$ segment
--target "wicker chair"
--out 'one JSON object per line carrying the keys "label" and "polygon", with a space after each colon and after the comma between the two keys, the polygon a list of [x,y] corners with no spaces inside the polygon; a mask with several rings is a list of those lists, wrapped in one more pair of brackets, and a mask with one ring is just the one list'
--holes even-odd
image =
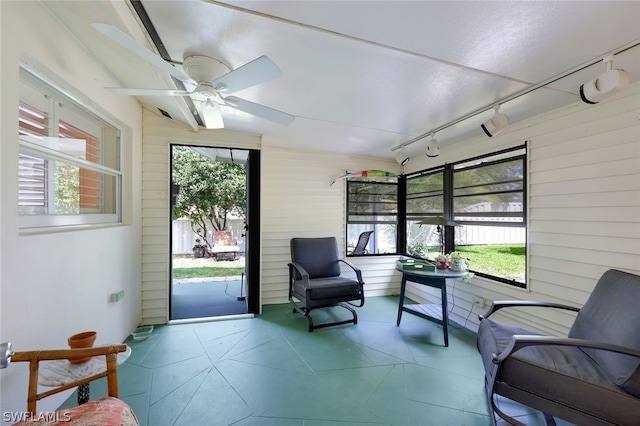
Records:
{"label": "wicker chair", "polygon": [[[62,423],[131,426],[135,426],[139,424],[137,419],[131,407],[118,398],[117,358],[117,354],[126,350],[127,346],[123,344],[81,349],[40,350],[10,353],[10,362],[29,362],[29,382],[27,400],[27,412],[29,417],[18,422],[13,426],[26,426],[40,424],[43,420],[47,425],[49,420],[54,420]],[[64,360],[69,366],[68,360],[104,356],[105,366],[104,370],[90,376],[75,380],[38,394],[38,379],[40,364],[43,361]],[[86,385],[92,381],[103,377],[107,377],[107,389],[109,396],[88,402],[77,407],[58,410],[41,418],[36,409],[37,401],[54,394],[82,385]]]}

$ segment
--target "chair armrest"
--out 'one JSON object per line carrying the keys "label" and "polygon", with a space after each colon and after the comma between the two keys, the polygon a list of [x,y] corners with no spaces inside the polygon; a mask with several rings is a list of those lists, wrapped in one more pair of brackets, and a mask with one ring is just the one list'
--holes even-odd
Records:
{"label": "chair armrest", "polygon": [[[36,405],[37,401],[54,394],[92,381],[103,377],[107,377],[107,385],[108,395],[114,397],[118,398],[117,363],[117,354],[127,350],[126,344],[119,344],[118,345],[100,346],[91,348],[81,349],[41,350],[19,352],[15,352],[11,358],[12,362],[29,362],[29,382],[27,400],[27,410],[31,413],[36,412]],[[46,361],[69,359],[77,359],[94,356],[105,356],[105,370],[103,371],[66,384],[38,394],[38,384],[39,362]]]}
{"label": "chair armrest", "polygon": [[11,360],[12,362],[41,361],[50,360],[82,358],[96,356],[115,354],[126,351],[128,347],[124,344],[113,344],[115,345],[99,346],[83,349],[64,349],[40,350],[17,352],[13,353]]}
{"label": "chair armrest", "polygon": [[290,275],[290,286],[294,285],[293,284],[293,275],[294,269],[299,273],[303,282],[305,288],[309,288],[309,274],[303,266],[298,263],[294,262],[291,262],[287,265],[289,265]]}
{"label": "chair armrest", "polygon": [[568,305],[553,302],[535,301],[509,300],[504,300],[502,301],[494,301],[491,306],[487,312],[484,316],[480,315],[479,317],[481,321],[484,318],[488,318],[490,315],[503,308],[512,307],[542,307],[555,308],[569,310],[576,312],[579,312],[580,308]]}
{"label": "chair armrest", "polygon": [[356,273],[357,279],[359,283],[364,284],[362,277],[362,273],[360,269],[350,262],[344,259],[338,259],[338,261],[343,263],[348,266]]}
{"label": "chair armrest", "polygon": [[547,336],[525,335],[513,335],[507,347],[499,354],[492,354],[492,361],[497,364],[501,363],[512,354],[521,349],[528,346],[551,345],[570,346],[603,350],[619,353],[640,358],[640,351],[634,349],[608,343],[582,339]]}

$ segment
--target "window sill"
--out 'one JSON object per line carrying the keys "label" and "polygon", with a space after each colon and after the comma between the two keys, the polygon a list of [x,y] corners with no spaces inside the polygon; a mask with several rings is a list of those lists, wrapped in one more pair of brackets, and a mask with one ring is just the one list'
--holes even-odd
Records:
{"label": "window sill", "polygon": [[121,223],[112,223],[110,224],[96,224],[74,225],[62,226],[42,227],[19,229],[18,235],[22,236],[43,235],[60,233],[73,232],[102,229],[123,227],[128,225]]}

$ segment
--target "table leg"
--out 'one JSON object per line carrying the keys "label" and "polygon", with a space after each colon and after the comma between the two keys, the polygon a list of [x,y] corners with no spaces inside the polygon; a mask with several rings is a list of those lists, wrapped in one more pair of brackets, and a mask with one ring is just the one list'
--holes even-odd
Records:
{"label": "table leg", "polygon": [[442,312],[443,331],[445,347],[448,347],[448,315],[447,306],[448,308],[447,295],[446,280],[442,280],[444,281],[441,287]]}
{"label": "table leg", "polygon": [[79,405],[81,405],[89,401],[90,397],[90,386],[88,383],[81,385],[78,386],[77,391],[77,401]]}
{"label": "table leg", "polygon": [[403,312],[402,308],[404,303],[406,284],[406,278],[404,274],[403,274],[401,282],[401,288],[400,292],[399,303],[397,321],[397,326],[399,326],[401,321],[402,312]]}

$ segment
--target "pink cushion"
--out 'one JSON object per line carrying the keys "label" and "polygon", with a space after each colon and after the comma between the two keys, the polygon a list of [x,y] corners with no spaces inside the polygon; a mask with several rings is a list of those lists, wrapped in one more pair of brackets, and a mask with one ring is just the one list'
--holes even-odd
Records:
{"label": "pink cushion", "polygon": [[14,426],[31,426],[35,425],[58,426],[138,426],[139,424],[135,415],[130,407],[120,399],[111,397],[106,397],[101,399],[90,401],[77,407],[62,409],[52,413],[40,413],[36,412],[33,418],[14,424]]}
{"label": "pink cushion", "polygon": [[215,230],[213,240],[214,238],[214,246],[229,246],[233,244],[232,239],[232,232],[230,231],[216,231]]}

